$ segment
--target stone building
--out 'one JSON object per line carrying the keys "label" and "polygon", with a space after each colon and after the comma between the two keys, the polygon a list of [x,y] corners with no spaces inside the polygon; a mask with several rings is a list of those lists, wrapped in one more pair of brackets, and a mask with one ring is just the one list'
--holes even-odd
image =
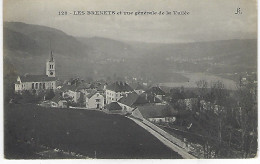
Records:
{"label": "stone building", "polygon": [[26,90],[36,93],[41,90],[55,90],[56,88],[55,68],[55,60],[53,56],[53,53],[51,52],[49,60],[46,63],[46,74],[44,75],[30,75],[18,76],[15,85],[15,92],[17,93],[21,93],[21,92]]}

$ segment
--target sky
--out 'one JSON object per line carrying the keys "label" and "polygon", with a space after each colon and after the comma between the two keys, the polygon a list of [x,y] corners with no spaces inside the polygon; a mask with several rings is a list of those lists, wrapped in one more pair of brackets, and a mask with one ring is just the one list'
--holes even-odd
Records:
{"label": "sky", "polygon": [[[256,0],[94,0],[4,0],[3,11],[3,17],[4,21],[25,22],[23,23],[42,25],[56,28],[61,30],[70,35],[81,37],[103,37],[121,40],[164,43],[189,42],[207,41],[236,39],[251,39],[257,37],[257,4]],[[66,11],[70,13],[74,11],[134,11],[164,11],[186,11],[190,13],[189,15],[155,15],[138,16],[132,15],[128,16],[124,15],[64,15],[58,15],[59,11]],[[241,9],[242,14],[236,14],[237,8]]]}

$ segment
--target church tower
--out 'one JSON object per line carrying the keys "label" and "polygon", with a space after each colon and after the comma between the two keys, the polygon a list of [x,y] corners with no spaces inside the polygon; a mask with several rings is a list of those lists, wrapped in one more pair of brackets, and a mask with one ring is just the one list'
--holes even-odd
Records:
{"label": "church tower", "polygon": [[50,58],[46,63],[46,75],[49,77],[55,77],[55,62],[52,51],[51,50]]}

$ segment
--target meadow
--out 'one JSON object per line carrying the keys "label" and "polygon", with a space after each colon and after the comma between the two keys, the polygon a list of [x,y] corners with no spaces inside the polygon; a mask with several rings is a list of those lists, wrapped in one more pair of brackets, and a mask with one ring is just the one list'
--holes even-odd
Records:
{"label": "meadow", "polygon": [[[150,159],[173,158],[182,158],[175,152],[174,152],[160,142],[156,138],[133,122],[123,116],[117,115],[109,115],[104,112],[75,109],[45,108],[31,104],[6,104],[4,114],[4,142],[5,158],[12,159],[25,159],[32,158],[34,159],[41,158],[38,153],[43,150],[39,147],[43,146],[53,149],[57,148],[69,152],[75,152],[89,158],[110,159],[120,159],[131,158],[138,159],[146,158]],[[54,155],[48,158],[64,158],[66,157]]]}

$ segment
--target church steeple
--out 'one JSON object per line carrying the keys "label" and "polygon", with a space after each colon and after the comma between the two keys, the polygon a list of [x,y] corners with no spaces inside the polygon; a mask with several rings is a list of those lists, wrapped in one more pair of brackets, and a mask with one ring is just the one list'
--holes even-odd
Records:
{"label": "church steeple", "polygon": [[46,65],[46,75],[49,77],[55,77],[55,60],[53,54],[53,52],[51,51],[49,60],[47,60]]}
{"label": "church steeple", "polygon": [[50,57],[50,62],[53,62],[54,61],[53,52],[51,50]]}

